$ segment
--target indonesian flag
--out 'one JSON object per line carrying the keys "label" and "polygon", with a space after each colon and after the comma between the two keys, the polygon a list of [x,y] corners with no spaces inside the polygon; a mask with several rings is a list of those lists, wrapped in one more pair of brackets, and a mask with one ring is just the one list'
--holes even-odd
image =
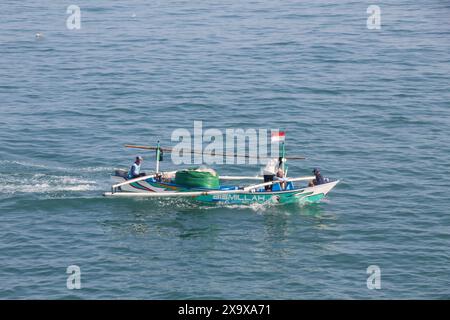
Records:
{"label": "indonesian flag", "polygon": [[272,132],[271,137],[271,142],[279,142],[283,141],[284,143],[285,139],[285,132],[280,132],[276,131],[278,132]]}

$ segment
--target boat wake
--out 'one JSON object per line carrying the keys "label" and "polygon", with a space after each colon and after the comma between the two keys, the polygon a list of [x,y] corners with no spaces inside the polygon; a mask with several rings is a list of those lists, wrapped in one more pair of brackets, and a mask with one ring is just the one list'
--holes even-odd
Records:
{"label": "boat wake", "polygon": [[10,194],[23,193],[50,193],[70,191],[83,191],[100,190],[96,181],[95,181],[80,177],[68,176],[61,176],[41,174],[26,175],[20,174],[3,176],[0,180],[0,193]]}
{"label": "boat wake", "polygon": [[[100,167],[68,168],[48,166],[37,163],[29,163],[18,161],[4,160],[0,162],[0,193],[9,195],[22,194],[46,194],[77,193],[103,190],[108,186],[109,182],[103,178],[106,172],[111,172],[112,168]],[[101,181],[96,179],[101,177]]]}
{"label": "boat wake", "polygon": [[134,203],[138,203],[142,206],[154,207],[163,208],[173,208],[190,210],[193,209],[199,209],[207,211],[211,210],[215,210],[223,208],[239,211],[244,210],[251,210],[258,213],[262,213],[269,209],[277,206],[277,204],[269,203],[238,204],[229,204],[220,202],[214,203],[207,203],[196,201],[190,198],[185,197],[181,198],[172,197],[174,198],[116,198],[115,201]]}
{"label": "boat wake", "polygon": [[78,173],[82,174],[85,173],[94,173],[99,172],[104,173],[108,173],[112,172],[115,168],[111,167],[94,167],[96,166],[76,168],[71,167],[51,166],[39,163],[28,162],[13,160],[0,160],[0,167],[3,175],[4,168],[10,168],[14,167],[19,169],[21,171],[28,172],[32,169],[35,173],[38,170],[45,172],[50,170],[53,172]]}

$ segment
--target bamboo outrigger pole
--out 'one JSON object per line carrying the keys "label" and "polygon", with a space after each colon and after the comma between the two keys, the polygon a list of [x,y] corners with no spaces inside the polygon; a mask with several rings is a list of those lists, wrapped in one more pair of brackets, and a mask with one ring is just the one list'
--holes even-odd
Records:
{"label": "bamboo outrigger pole", "polygon": [[[173,152],[173,148],[160,148],[158,143],[157,147],[148,146],[136,145],[128,145],[128,144],[124,147],[131,148],[141,149],[148,150],[158,150],[169,153]],[[245,155],[231,154],[215,153],[210,154],[213,155],[229,157],[235,157],[254,158],[264,158],[264,157]],[[288,157],[285,157],[285,159],[292,160],[302,160],[306,159],[306,157],[300,156],[292,156]],[[194,151],[194,150],[189,152],[189,153],[194,154],[204,154],[204,152]],[[283,149],[284,147],[284,142],[283,144]]]}

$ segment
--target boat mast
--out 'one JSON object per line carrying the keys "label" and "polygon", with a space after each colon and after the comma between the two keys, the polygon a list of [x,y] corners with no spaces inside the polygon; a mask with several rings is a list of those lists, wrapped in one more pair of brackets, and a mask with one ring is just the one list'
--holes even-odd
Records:
{"label": "boat mast", "polygon": [[156,173],[159,173],[160,159],[160,142],[159,139],[157,143],[156,154]]}
{"label": "boat mast", "polygon": [[285,166],[286,156],[285,148],[285,144],[284,141],[282,141],[280,146],[281,164],[281,168],[284,173],[285,178],[287,175],[287,166]]}

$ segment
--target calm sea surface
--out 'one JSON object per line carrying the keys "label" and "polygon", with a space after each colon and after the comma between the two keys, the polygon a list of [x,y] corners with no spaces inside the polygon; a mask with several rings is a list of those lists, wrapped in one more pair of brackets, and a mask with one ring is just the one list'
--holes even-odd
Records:
{"label": "calm sea surface", "polygon": [[[352,1],[113,1],[0,1],[0,298],[81,299],[120,298],[176,299],[215,298],[245,299],[364,298],[450,298],[450,175],[450,5],[448,1],[373,1],[381,7],[381,30],[367,30],[367,2]],[[323,203],[302,207],[208,207],[177,200],[164,201],[102,198],[102,192],[109,190],[111,170],[130,165],[137,151],[123,148],[124,143],[175,145],[169,139],[174,128],[193,130],[193,120],[202,120],[205,128],[278,128],[286,130],[288,153],[305,155],[308,160],[289,163],[290,175],[306,175],[317,165],[325,175],[343,180]],[[81,7],[81,30],[66,29],[67,6],[73,3]],[[68,290],[66,269],[70,264],[81,267],[81,290]],[[381,290],[368,290],[366,269],[371,264],[381,268]],[[221,174],[257,174],[259,165],[217,166]],[[146,170],[153,168],[153,154],[144,152]],[[175,169],[167,154],[162,169]]]}

